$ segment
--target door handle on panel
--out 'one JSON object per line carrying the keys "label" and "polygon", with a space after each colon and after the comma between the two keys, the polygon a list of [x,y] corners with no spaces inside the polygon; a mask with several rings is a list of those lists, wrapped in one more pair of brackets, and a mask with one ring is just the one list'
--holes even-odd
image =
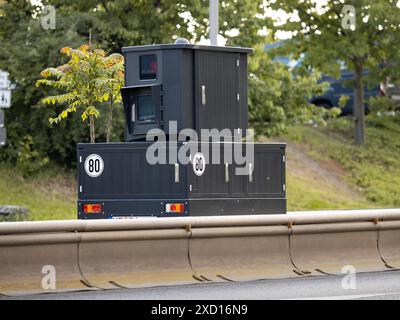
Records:
{"label": "door handle on panel", "polygon": [[135,117],[136,119],[135,114],[135,104],[132,104],[131,115],[131,121],[134,122],[135,122]]}
{"label": "door handle on panel", "polygon": [[175,165],[175,183],[179,183],[179,165],[177,162]]}
{"label": "door handle on panel", "polygon": [[229,182],[229,164],[227,163],[225,163],[225,182]]}
{"label": "door handle on panel", "polygon": [[205,85],[202,85],[201,88],[202,105],[205,106],[206,104],[206,89]]}

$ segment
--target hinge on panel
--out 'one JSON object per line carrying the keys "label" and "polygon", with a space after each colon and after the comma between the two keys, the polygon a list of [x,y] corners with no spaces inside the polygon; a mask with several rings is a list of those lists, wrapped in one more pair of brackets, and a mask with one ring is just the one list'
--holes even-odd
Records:
{"label": "hinge on panel", "polygon": [[82,156],[79,157],[79,162],[82,163]]}
{"label": "hinge on panel", "polygon": [[79,188],[79,192],[82,192],[82,185],[80,185]]}
{"label": "hinge on panel", "polygon": [[252,183],[253,181],[253,168],[252,163],[249,163],[249,182]]}
{"label": "hinge on panel", "polygon": [[179,164],[176,163],[175,166],[175,183],[179,183]]}
{"label": "hinge on panel", "polygon": [[240,100],[240,96],[238,92],[237,97],[238,102]]}
{"label": "hinge on panel", "polygon": [[192,191],[192,184],[190,184],[189,187],[189,191]]}
{"label": "hinge on panel", "polygon": [[238,58],[236,62],[237,66],[238,68],[240,64],[240,60]]}
{"label": "hinge on panel", "polygon": [[287,185],[283,184],[283,191],[286,191],[286,186]]}
{"label": "hinge on panel", "polygon": [[201,86],[202,92],[201,96],[202,104],[204,107],[206,104],[206,89],[205,85],[203,85]]}
{"label": "hinge on panel", "polygon": [[132,104],[131,115],[131,121],[134,122],[135,122],[136,118],[135,105],[136,104]]}
{"label": "hinge on panel", "polygon": [[225,163],[225,182],[229,182],[229,164],[227,163]]}
{"label": "hinge on panel", "polygon": [[284,154],[283,156],[283,162],[287,161],[286,160],[286,158]]}

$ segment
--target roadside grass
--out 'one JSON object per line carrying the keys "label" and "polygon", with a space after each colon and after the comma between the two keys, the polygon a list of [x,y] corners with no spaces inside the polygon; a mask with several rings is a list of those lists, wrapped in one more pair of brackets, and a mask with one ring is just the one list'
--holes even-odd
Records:
{"label": "roadside grass", "polygon": [[306,177],[299,177],[289,171],[287,178],[287,205],[288,211],[302,211],[325,210],[358,209],[375,208],[377,205],[362,198],[358,197],[354,198],[342,193],[333,186],[327,185],[314,179]]}
{"label": "roadside grass", "polygon": [[[342,190],[333,189],[329,190],[329,186],[315,181],[310,182],[308,177],[300,179],[289,170],[288,175],[288,196],[289,208],[297,209],[305,207],[313,209],[330,207],[328,208],[385,207],[400,207],[400,115],[395,116],[368,116],[366,122],[366,145],[357,147],[353,143],[353,123],[347,118],[342,117],[331,121],[326,127],[298,126],[290,128],[289,132],[282,137],[285,141],[301,145],[307,155],[319,163],[331,165],[335,163],[339,166],[344,180],[355,190],[353,199],[341,196]],[[357,194],[362,195],[361,199]]]}
{"label": "roadside grass", "polygon": [[361,195],[357,191],[353,190],[348,186],[329,178],[329,175],[323,174],[318,170],[313,170],[304,163],[293,163],[296,159],[289,147],[287,150],[287,174],[286,178],[287,192],[287,203],[288,211],[319,210],[324,210],[368,208],[374,207],[374,204],[368,201]]}
{"label": "roadside grass", "polygon": [[2,163],[0,166],[0,205],[15,205],[27,207],[30,210],[27,216],[14,217],[10,216],[5,220],[45,220],[76,219],[76,186],[74,173],[67,173],[55,168],[48,168],[44,169],[38,174],[32,177],[24,178],[15,168],[10,165]]}

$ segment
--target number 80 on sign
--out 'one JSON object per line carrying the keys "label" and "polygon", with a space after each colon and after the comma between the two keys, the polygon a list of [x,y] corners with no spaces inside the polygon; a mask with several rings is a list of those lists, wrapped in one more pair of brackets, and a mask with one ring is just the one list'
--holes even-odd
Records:
{"label": "number 80 on sign", "polygon": [[94,154],[90,154],[86,159],[84,165],[85,170],[86,174],[90,176],[91,177],[99,177],[102,173],[104,169],[104,164],[103,160],[100,155]]}
{"label": "number 80 on sign", "polygon": [[198,176],[201,176],[204,172],[205,171],[206,161],[204,156],[200,151],[193,156],[192,164],[194,173]]}

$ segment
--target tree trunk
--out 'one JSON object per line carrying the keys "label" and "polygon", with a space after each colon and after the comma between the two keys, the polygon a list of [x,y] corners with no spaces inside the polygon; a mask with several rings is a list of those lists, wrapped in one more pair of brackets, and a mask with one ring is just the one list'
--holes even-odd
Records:
{"label": "tree trunk", "polygon": [[90,125],[90,141],[91,143],[95,143],[95,128],[94,117],[93,115],[89,115]]}
{"label": "tree trunk", "polygon": [[365,143],[365,136],[364,132],[365,126],[365,119],[364,121],[365,115],[364,96],[363,73],[363,63],[358,61],[355,65],[354,76],[354,102],[353,113],[355,121],[355,145],[361,145]]}
{"label": "tree trunk", "polygon": [[113,101],[111,96],[110,100],[109,109],[108,123],[107,130],[107,138],[106,142],[109,143],[111,139],[112,121],[113,105]]}

